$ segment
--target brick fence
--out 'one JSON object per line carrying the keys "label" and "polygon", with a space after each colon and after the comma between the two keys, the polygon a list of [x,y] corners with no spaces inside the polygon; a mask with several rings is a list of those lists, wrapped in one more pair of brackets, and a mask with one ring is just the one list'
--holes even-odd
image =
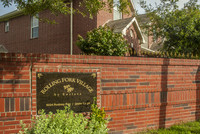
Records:
{"label": "brick fence", "polygon": [[132,133],[150,128],[167,127],[175,123],[195,120],[199,118],[200,78],[200,60],[178,59],[152,58],[130,57],[109,57],[103,56],[59,55],[55,54],[51,55],[45,54],[1,54],[0,57],[0,134],[17,133],[20,128],[19,121],[22,120],[25,122],[29,123],[32,115],[36,115],[36,72],[97,72],[97,97],[98,105],[105,108],[106,112],[111,116],[111,119],[108,126],[111,134]]}

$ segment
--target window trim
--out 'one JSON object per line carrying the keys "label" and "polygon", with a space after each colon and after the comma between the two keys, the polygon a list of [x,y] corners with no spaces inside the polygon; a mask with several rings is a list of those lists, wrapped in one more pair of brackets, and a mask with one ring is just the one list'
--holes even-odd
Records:
{"label": "window trim", "polygon": [[131,38],[135,38],[133,30],[131,28],[130,33]]}
{"label": "window trim", "polygon": [[[39,21],[38,17],[40,16],[37,14],[35,16],[31,16],[31,37],[29,38],[34,39],[35,39],[39,37]],[[37,37],[33,37],[33,28],[38,28],[38,33]],[[33,21],[34,17],[36,19],[38,19],[38,20],[38,24],[35,26],[33,26]]]}
{"label": "window trim", "polygon": [[9,21],[6,21],[4,25],[5,27],[5,31],[6,33],[10,31],[9,30],[10,28],[9,29],[10,24],[9,26]]}
{"label": "window trim", "polygon": [[[119,0],[116,0],[117,2],[116,3],[114,2],[116,1],[114,0],[113,1],[113,20],[117,20],[122,19],[122,12],[119,11],[118,5],[119,3],[120,5]],[[119,18],[116,19],[115,16],[115,12],[119,13]]]}

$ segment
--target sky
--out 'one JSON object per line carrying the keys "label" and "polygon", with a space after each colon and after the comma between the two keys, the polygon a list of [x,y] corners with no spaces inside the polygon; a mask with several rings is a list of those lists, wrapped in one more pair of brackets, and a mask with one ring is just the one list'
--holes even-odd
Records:
{"label": "sky", "polygon": [[[9,7],[4,8],[2,4],[2,2],[0,2],[0,16],[9,12],[16,10],[16,9],[15,5],[13,5]],[[138,10],[139,15],[140,14],[144,14],[145,13],[143,9],[141,8],[139,4],[138,5],[139,0],[133,0],[136,10]],[[179,0],[178,5],[181,7],[183,7],[184,3],[188,1],[189,0]],[[152,6],[155,2],[159,2],[161,0],[147,0],[147,2],[152,4]],[[199,5],[200,4],[200,0],[198,0]]]}
{"label": "sky", "polygon": [[13,5],[9,7],[4,8],[4,5],[3,7],[2,2],[0,2],[0,16],[9,12],[16,10],[16,9],[15,5]]}

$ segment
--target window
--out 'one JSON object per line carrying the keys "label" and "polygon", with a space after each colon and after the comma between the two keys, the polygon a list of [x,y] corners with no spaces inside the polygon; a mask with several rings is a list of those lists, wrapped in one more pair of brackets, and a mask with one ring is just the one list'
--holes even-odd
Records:
{"label": "window", "polygon": [[130,30],[130,35],[132,39],[133,37],[133,32],[134,31]]}
{"label": "window", "polygon": [[122,18],[122,14],[119,10],[120,3],[119,0],[113,0],[113,20],[123,19]]}
{"label": "window", "polygon": [[24,98],[20,98],[20,111],[28,111],[29,109],[30,99],[26,97]]}
{"label": "window", "polygon": [[5,98],[5,112],[8,112],[15,111],[15,99],[13,98]]}
{"label": "window", "polygon": [[131,44],[131,48],[135,47],[134,46],[132,42]]}
{"label": "window", "polygon": [[39,34],[39,22],[38,15],[34,16],[32,16],[31,19],[31,38],[38,38]]}
{"label": "window", "polygon": [[133,39],[136,39],[134,37],[134,33],[132,29],[130,30],[131,42],[131,48],[135,47],[134,46],[133,43]]}
{"label": "window", "polygon": [[5,32],[8,32],[9,30],[9,22],[7,22],[9,21],[5,22]]}

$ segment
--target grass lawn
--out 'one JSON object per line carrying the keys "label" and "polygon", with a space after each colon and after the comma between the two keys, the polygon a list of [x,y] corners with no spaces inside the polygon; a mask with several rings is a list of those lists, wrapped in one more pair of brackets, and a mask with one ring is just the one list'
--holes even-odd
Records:
{"label": "grass lawn", "polygon": [[197,122],[190,122],[177,125],[175,125],[167,129],[151,130],[150,130],[146,132],[138,133],[141,134],[200,134],[200,121],[195,121]]}

